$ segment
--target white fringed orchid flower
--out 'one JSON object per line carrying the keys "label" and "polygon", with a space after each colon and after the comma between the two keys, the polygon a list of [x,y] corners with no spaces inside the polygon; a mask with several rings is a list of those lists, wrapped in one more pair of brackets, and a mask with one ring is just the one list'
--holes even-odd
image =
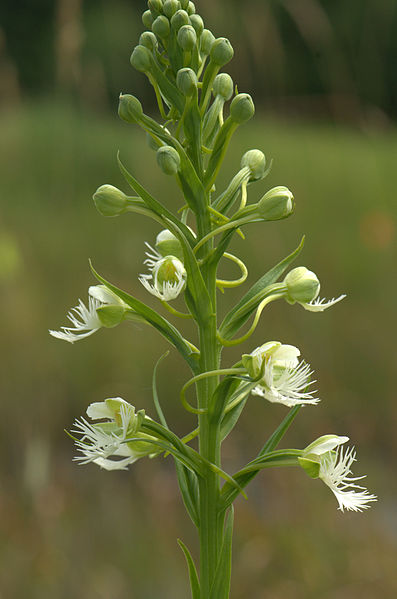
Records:
{"label": "white fringed orchid flower", "polygon": [[257,348],[249,355],[243,356],[243,363],[252,378],[257,378],[262,372],[262,377],[259,381],[257,386],[253,389],[252,394],[263,397],[269,401],[283,404],[289,407],[302,404],[310,404],[315,405],[320,400],[314,396],[315,391],[307,389],[316,382],[310,380],[313,372],[308,364],[303,361],[299,361],[300,350],[294,346],[282,344],[274,341],[265,344]]}
{"label": "white fringed orchid flower", "polygon": [[[49,330],[49,332],[53,337],[73,343],[91,335],[101,328],[114,326],[120,323],[127,311],[132,312],[128,306],[115,294],[108,289],[104,285],[90,286],[88,293],[88,308],[80,298],[79,303],[67,313],[67,317],[73,326],[63,326],[60,331]],[[137,314],[135,319],[140,320]]]}
{"label": "white fringed orchid flower", "polygon": [[312,478],[320,478],[334,493],[341,511],[362,511],[370,507],[369,503],[377,500],[376,496],[369,493],[366,488],[355,483],[366,476],[352,477],[351,465],[356,461],[356,453],[354,447],[343,450],[341,446],[348,441],[348,437],[333,435],[327,435],[320,438],[307,447],[299,461],[301,465]]}
{"label": "white fringed orchid flower", "polygon": [[186,280],[187,274],[183,264],[176,256],[169,255],[155,262],[151,270],[151,274],[144,274],[140,275],[139,280],[151,294],[163,301],[169,301],[177,298],[184,289],[186,284]]}
{"label": "white fringed orchid flower", "polygon": [[[124,470],[140,458],[155,453],[152,443],[146,442],[155,438],[138,431],[145,417],[144,410],[136,413],[133,406],[121,398],[111,398],[101,402],[92,403],[87,409],[87,414],[92,420],[107,419],[101,422],[92,424],[83,418],[74,422],[72,433],[81,435],[80,439],[75,440],[78,450],[83,455],[73,458],[81,464],[93,463],[107,470]],[[138,438],[140,439],[128,442],[128,438]]]}

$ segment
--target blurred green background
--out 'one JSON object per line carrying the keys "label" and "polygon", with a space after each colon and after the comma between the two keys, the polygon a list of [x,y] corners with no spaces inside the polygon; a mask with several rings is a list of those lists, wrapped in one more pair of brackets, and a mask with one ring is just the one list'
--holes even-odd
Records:
{"label": "blurred green background", "polygon": [[[93,466],[79,467],[72,463],[73,445],[64,432],[91,402],[119,395],[153,415],[151,384],[152,367],[167,345],[155,332],[131,324],[100,333],[74,346],[52,339],[46,330],[65,324],[65,314],[94,282],[88,267],[88,257],[103,275],[155,306],[137,281],[144,257],[144,240],[153,243],[157,231],[151,222],[132,216],[111,220],[98,216],[90,197],[102,182],[125,188],[114,159],[118,148],[127,165],[153,193],[176,210],[182,202],[174,183],[161,175],[142,132],[119,121],[116,114],[118,92],[131,92],[142,98],[148,113],[154,108],[150,85],[129,66],[129,55],[143,28],[139,19],[145,2],[82,0],[3,0],[0,10],[0,189],[1,381],[2,385],[0,527],[0,599],[183,599],[189,595],[184,561],[175,539],[179,536],[197,553],[195,534],[180,502],[171,460],[141,460],[128,472],[106,473]],[[349,298],[321,316],[281,303],[270,307],[245,351],[273,338],[298,346],[316,371],[322,404],[302,411],[283,445],[303,447],[322,433],[348,434],[360,452],[356,473],[368,473],[367,487],[380,498],[366,514],[341,514],[329,489],[296,470],[263,472],[249,487],[249,500],[238,499],[234,551],[233,599],[391,599],[397,597],[396,409],[395,396],[396,279],[397,99],[397,3],[393,0],[253,0],[249,2],[202,0],[196,6],[213,33],[230,37],[237,54],[229,69],[241,91],[253,92],[258,112],[256,119],[238,132],[220,177],[220,189],[238,169],[242,152],[258,146],[275,162],[270,176],[250,193],[253,201],[272,185],[285,184],[294,191],[298,209],[287,222],[252,225],[244,242],[237,237],[233,250],[247,262],[252,282],[294,248],[304,232],[307,240],[300,262],[318,273],[326,298],[346,292]],[[224,453],[226,468],[231,472],[251,458],[285,414],[285,409],[252,397]],[[177,393],[189,374],[174,351],[160,368],[159,380],[165,411],[181,436],[193,426],[192,418],[181,409]],[[223,311],[243,293],[244,287],[220,297]],[[230,364],[238,350],[229,350],[224,356]]]}

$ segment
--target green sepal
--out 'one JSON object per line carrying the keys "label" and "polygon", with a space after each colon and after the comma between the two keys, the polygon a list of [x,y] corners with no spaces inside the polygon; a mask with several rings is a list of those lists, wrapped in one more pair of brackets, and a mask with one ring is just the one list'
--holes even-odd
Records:
{"label": "green sepal", "polygon": [[97,308],[96,312],[102,325],[107,328],[112,328],[118,325],[123,321],[125,316],[126,310],[123,306],[113,305],[104,305]]}
{"label": "green sepal", "polygon": [[297,249],[274,267],[259,279],[243,297],[231,311],[227,314],[222,323],[219,330],[222,337],[228,339],[232,337],[244,324],[252,313],[255,311],[259,304],[264,298],[271,285],[274,285],[279,278],[300,253],[304,244],[304,236]]}
{"label": "green sepal", "polygon": [[220,129],[215,139],[214,145],[208,165],[206,170],[204,182],[205,189],[210,190],[216,177],[228,147],[231,138],[234,132],[237,128],[238,124],[228,117]]}
{"label": "green sepal", "polygon": [[194,562],[190,553],[188,549],[185,544],[180,539],[176,539],[183,552],[184,553],[188,568],[192,597],[192,599],[201,599],[201,591],[196,568]]}
{"label": "green sepal", "polygon": [[96,272],[91,263],[90,266],[95,277],[114,293],[136,312],[140,315],[163,335],[179,352],[188,364],[194,373],[198,373],[198,365],[191,348],[184,339],[178,330],[170,323],[147,305],[117,287],[113,285]]}
{"label": "green sepal", "polygon": [[305,471],[308,476],[314,479],[319,478],[320,468],[320,463],[318,459],[319,458],[315,459],[315,455],[311,460],[310,455],[305,457],[298,457],[299,464]]}
{"label": "green sepal", "polygon": [[197,476],[177,460],[175,460],[175,465],[178,482],[184,504],[191,519],[195,526],[198,528],[199,524],[198,508],[199,500],[198,481]]}
{"label": "green sepal", "polygon": [[217,565],[212,586],[210,592],[209,599],[228,599],[230,591],[231,566],[232,554],[232,539],[233,535],[234,513],[233,505],[231,506],[226,519],[224,531],[223,539],[219,561]]}
{"label": "green sepal", "polygon": [[164,206],[153,197],[133,176],[126,168],[121,161],[118,152],[117,159],[120,170],[130,187],[141,197],[143,202],[147,206],[156,214],[161,218],[165,217],[173,223],[175,227],[182,231],[192,247],[196,244],[196,240],[188,227],[177,218]]}

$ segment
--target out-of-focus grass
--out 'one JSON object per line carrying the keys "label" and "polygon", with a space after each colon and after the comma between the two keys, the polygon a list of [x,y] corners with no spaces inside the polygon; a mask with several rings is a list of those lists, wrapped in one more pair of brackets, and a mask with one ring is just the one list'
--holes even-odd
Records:
{"label": "out-of-focus grass", "polygon": [[[131,325],[100,333],[71,347],[48,336],[47,330],[65,324],[65,313],[93,282],[88,266],[89,256],[100,273],[153,304],[137,281],[144,256],[144,240],[153,241],[158,229],[150,222],[134,216],[106,220],[96,213],[90,197],[98,185],[109,182],[126,189],[115,163],[116,150],[150,190],[175,210],[183,202],[173,182],[162,177],[140,131],[114,119],[106,120],[58,106],[42,104],[0,116],[1,185],[0,242],[2,410],[1,427],[2,470],[0,558],[0,598],[171,599],[188,596],[183,560],[174,541],[180,535],[195,550],[195,537],[179,501],[171,463],[162,459],[141,461],[128,472],[110,473],[71,464],[74,449],[63,431],[91,402],[118,395],[153,414],[150,386],[153,363],[167,347],[154,331]],[[221,177],[224,184],[237,169],[242,152],[256,146],[276,160],[270,177],[251,191],[254,199],[272,185],[286,184],[294,191],[297,204],[295,217],[281,223],[257,224],[246,230],[247,240],[235,239],[234,250],[246,260],[252,281],[297,245],[303,232],[307,242],[299,263],[314,269],[322,280],[322,293],[328,297],[346,292],[349,299],[321,316],[281,303],[270,307],[244,352],[271,338],[296,345],[315,369],[323,403],[303,411],[284,444],[301,447],[318,435],[330,432],[347,433],[359,448],[358,474],[368,472],[368,488],[380,495],[380,501],[365,515],[340,515],[331,494],[320,482],[307,479],[303,472],[266,472],[249,489],[249,502],[239,501],[236,519],[234,597],[258,599],[367,599],[396,597],[397,589],[395,566],[397,535],[395,461],[396,454],[394,373],[395,369],[396,225],[397,135],[368,133],[317,126],[268,121],[259,117],[239,132]],[[225,445],[225,465],[231,472],[251,456],[285,413],[286,409],[251,399],[232,440]],[[159,374],[164,407],[181,435],[193,425],[190,416],[181,410],[177,393],[189,374],[173,351]],[[243,292],[236,289],[219,298],[227,306]],[[225,352],[225,360],[232,361],[239,350]]]}

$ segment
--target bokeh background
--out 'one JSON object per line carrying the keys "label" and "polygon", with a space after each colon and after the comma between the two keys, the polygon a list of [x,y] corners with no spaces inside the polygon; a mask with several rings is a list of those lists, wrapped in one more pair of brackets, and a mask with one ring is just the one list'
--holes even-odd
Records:
{"label": "bokeh background", "polygon": [[[46,330],[65,324],[65,314],[94,282],[87,265],[90,257],[98,270],[124,288],[153,304],[137,281],[144,257],[144,241],[153,242],[157,231],[151,222],[135,217],[104,219],[96,212],[90,196],[101,183],[125,186],[114,159],[119,148],[126,163],[160,199],[176,210],[182,203],[176,187],[160,173],[142,132],[117,120],[117,97],[120,91],[138,94],[148,113],[154,110],[152,91],[145,78],[131,69],[128,58],[143,28],[139,17],[145,2],[133,0],[3,0],[0,9],[0,236],[1,382],[0,599],[183,599],[189,595],[184,561],[175,539],[180,536],[197,555],[195,534],[181,506],[171,460],[141,460],[128,472],[110,473],[73,464],[74,446],[64,432],[91,402],[119,395],[152,415],[151,378],[153,365],[167,347],[155,332],[130,324],[103,331],[73,346],[50,338]],[[249,0],[198,0],[197,7],[211,31],[231,38],[237,56],[228,68],[241,90],[254,94],[257,118],[237,132],[221,174],[220,189],[238,169],[242,152],[258,146],[275,162],[269,178],[250,193],[253,201],[272,185],[285,184],[294,191],[298,209],[286,222],[251,225],[245,242],[237,238],[233,249],[247,262],[252,282],[297,245],[304,232],[307,243],[299,261],[319,274],[326,298],[346,291],[347,300],[320,316],[280,302],[270,307],[245,351],[273,338],[298,346],[316,371],[322,404],[302,411],[282,445],[303,447],[322,433],[348,434],[359,449],[357,474],[368,473],[366,484],[380,499],[366,514],[341,514],[329,489],[298,471],[267,471],[249,486],[249,500],[238,499],[234,549],[233,599],[391,599],[397,597],[396,368],[397,10],[396,0]],[[226,467],[232,472],[252,456],[285,414],[285,408],[252,398],[224,451]],[[161,397],[168,416],[181,436],[190,430],[194,421],[179,406],[178,391],[189,375],[174,351],[158,371]],[[243,293],[241,288],[221,296],[223,311]],[[229,351],[224,356],[231,361],[237,352]]]}

